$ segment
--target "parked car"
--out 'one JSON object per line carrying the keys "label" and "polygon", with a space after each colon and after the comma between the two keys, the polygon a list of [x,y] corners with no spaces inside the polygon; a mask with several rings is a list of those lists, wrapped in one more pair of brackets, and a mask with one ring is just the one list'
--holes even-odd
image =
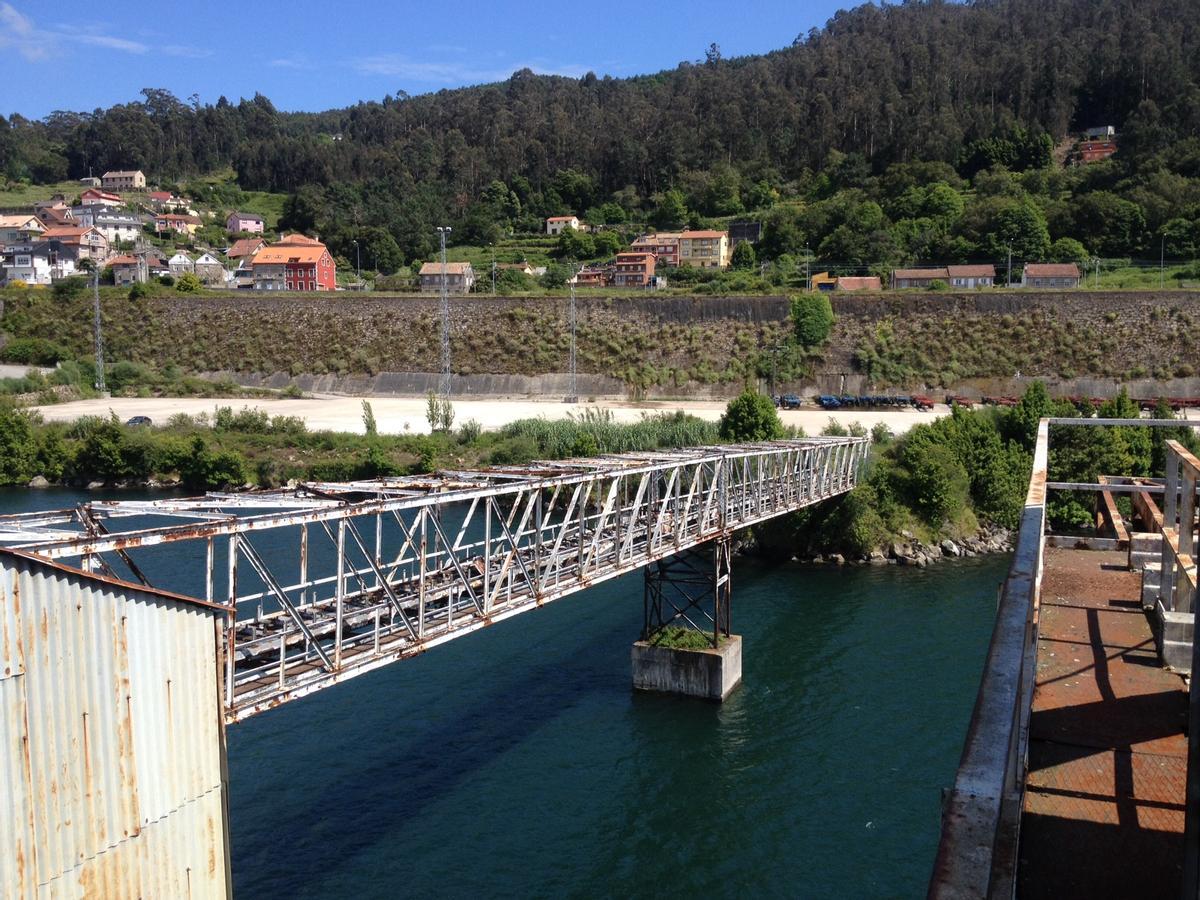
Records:
{"label": "parked car", "polygon": [[142,415],[138,415],[128,419],[125,424],[128,426],[136,427],[143,426],[152,426],[152,421],[150,417]]}
{"label": "parked car", "polygon": [[782,395],[779,399],[779,406],[785,409],[798,409],[801,405],[801,398],[796,395]]}

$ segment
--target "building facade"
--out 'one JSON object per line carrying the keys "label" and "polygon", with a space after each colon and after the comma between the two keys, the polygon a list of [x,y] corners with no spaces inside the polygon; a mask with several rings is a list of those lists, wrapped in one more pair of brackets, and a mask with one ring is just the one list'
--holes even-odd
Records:
{"label": "building facade", "polygon": [[953,265],[947,267],[948,284],[953,288],[968,289],[990,288],[994,286],[996,274],[994,266],[990,265]]}
{"label": "building facade", "polygon": [[336,272],[334,262],[325,245],[314,239],[297,234],[284,237],[280,242],[262,247],[249,262],[252,268],[254,290],[319,291],[336,291]]}
{"label": "building facade", "polygon": [[120,195],[96,188],[92,188],[83,192],[80,196],[80,205],[85,206],[89,206],[96,205],[100,206],[119,207],[125,204]]}
{"label": "building facade", "polygon": [[656,256],[657,266],[674,267],[679,266],[680,242],[681,233],[654,233],[639,237],[631,243],[631,251],[652,253]]}
{"label": "building facade", "polygon": [[[470,292],[476,280],[472,265],[468,262],[446,262],[445,267],[445,284],[448,293],[465,294]],[[440,292],[442,288],[443,272],[443,264],[439,261],[423,263],[419,273],[421,290],[425,292]]]}
{"label": "building facade", "polygon": [[728,232],[720,231],[683,231],[680,236],[679,265],[704,268],[721,268],[727,266],[729,261],[729,241]]}
{"label": "building facade", "polygon": [[1021,285],[1025,287],[1062,289],[1079,287],[1081,278],[1081,273],[1076,263],[1027,263],[1023,269]]}
{"label": "building facade", "polygon": [[144,258],[127,254],[113,258],[107,263],[112,272],[115,286],[129,286],[136,283],[145,283],[148,279],[148,267]]}
{"label": "building facade", "polygon": [[34,215],[20,214],[16,215],[0,215],[0,246],[28,243],[37,239],[45,230],[45,225]]}
{"label": "building facade", "polygon": [[233,212],[226,219],[226,230],[232,233],[256,233],[260,234],[264,232],[264,222],[261,216],[247,213]]}
{"label": "building facade", "polygon": [[549,217],[546,221],[546,233],[549,235],[558,235],[568,228],[579,231],[581,223],[575,215],[570,216],[555,216]]}
{"label": "building facade", "polygon": [[644,288],[653,285],[655,274],[656,257],[653,253],[641,252],[624,252],[616,254],[613,281],[614,286],[621,287],[633,287]]}
{"label": "building facade", "polygon": [[142,233],[144,224],[142,218],[136,214],[101,211],[92,213],[91,224],[107,238],[111,244],[119,241],[127,243],[134,242]]}
{"label": "building facade", "polygon": [[101,179],[101,183],[104,189],[116,191],[123,190],[144,190],[146,186],[146,179],[144,173],[138,169],[134,171],[112,171],[104,173]]}
{"label": "building facade", "polygon": [[891,286],[892,290],[917,289],[928,289],[936,280],[949,285],[950,274],[947,267],[927,267],[925,268],[901,269],[894,269],[891,274]]}

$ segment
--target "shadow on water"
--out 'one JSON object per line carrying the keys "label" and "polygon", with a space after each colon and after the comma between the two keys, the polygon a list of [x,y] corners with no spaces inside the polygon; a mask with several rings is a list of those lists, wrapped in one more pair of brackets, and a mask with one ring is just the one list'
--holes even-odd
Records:
{"label": "shadow on water", "polygon": [[[547,723],[560,718],[595,693],[612,691],[614,678],[627,685],[628,671],[619,661],[603,670],[595,656],[556,642],[551,660],[529,666],[525,654],[512,654],[514,665],[496,664],[469,655],[488,647],[482,634],[467,637],[460,648],[439,648],[441,670],[418,672],[413,659],[410,672],[382,670],[347,683],[359,685],[360,695],[345,703],[320,695],[233,727],[230,732],[233,865],[235,888],[249,897],[297,892],[362,849],[365,827],[375,835],[391,833],[459,790],[463,782],[524,742]],[[307,791],[295,792],[291,783],[264,787],[257,764],[267,763],[275,743],[298,730],[321,751],[311,754],[297,746],[296,753],[312,757]],[[587,645],[628,647],[641,623],[632,619],[588,635]],[[283,734],[271,719],[299,712],[305,703],[325,706],[300,715],[310,721],[281,723]],[[381,713],[377,704],[396,704],[397,718]],[[287,841],[290,852],[280,855],[280,837]],[[250,810],[258,802],[272,805],[271,810]],[[273,828],[256,827],[265,818],[273,822]],[[505,624],[516,630],[523,624],[520,619]],[[458,691],[465,682],[473,682],[468,692]],[[364,722],[371,726],[371,734],[363,734]],[[275,795],[276,788],[287,790],[287,796]]]}

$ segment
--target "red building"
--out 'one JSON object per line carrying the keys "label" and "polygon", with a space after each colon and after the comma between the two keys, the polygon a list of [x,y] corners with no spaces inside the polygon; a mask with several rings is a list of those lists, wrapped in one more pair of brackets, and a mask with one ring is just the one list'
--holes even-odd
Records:
{"label": "red building", "polygon": [[285,237],[278,243],[261,248],[251,260],[255,289],[264,290],[314,291],[331,291],[336,289],[336,275],[334,262],[325,245],[316,240],[297,234]]}
{"label": "red building", "polygon": [[656,260],[655,254],[643,252],[624,252],[616,255],[613,285],[620,287],[648,287],[654,279]]}

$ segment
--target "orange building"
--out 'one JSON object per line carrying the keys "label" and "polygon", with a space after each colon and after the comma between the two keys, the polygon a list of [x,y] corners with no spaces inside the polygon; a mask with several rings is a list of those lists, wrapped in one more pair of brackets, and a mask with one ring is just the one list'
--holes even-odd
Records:
{"label": "orange building", "polygon": [[254,288],[258,290],[331,291],[336,289],[336,274],[334,262],[326,247],[320,241],[298,234],[283,237],[278,243],[263,247],[250,259],[253,275]]}
{"label": "orange building", "polygon": [[625,252],[616,254],[613,281],[614,286],[623,287],[647,287],[652,283],[655,276],[656,257],[653,253],[639,252]]}

